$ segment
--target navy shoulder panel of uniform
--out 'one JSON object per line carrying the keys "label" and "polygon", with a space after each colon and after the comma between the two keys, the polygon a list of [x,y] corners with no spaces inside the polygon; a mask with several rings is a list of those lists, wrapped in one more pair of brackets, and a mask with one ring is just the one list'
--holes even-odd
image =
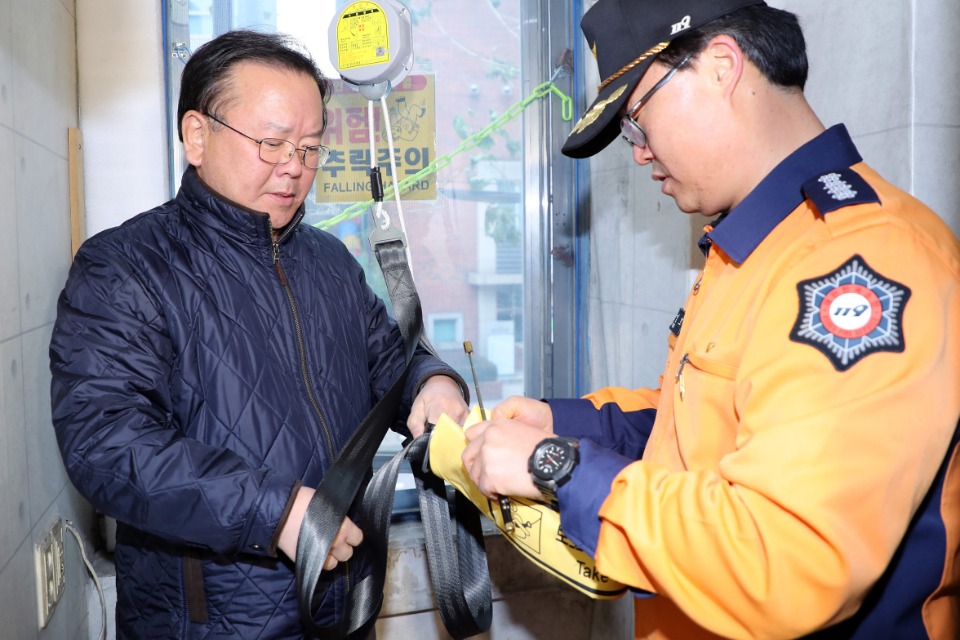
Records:
{"label": "navy shoulder panel of uniform", "polygon": [[822,215],[852,205],[870,203],[880,203],[879,197],[875,190],[857,173],[852,168],[843,168],[829,171],[809,180],[803,184],[802,189],[805,196],[812,201]]}

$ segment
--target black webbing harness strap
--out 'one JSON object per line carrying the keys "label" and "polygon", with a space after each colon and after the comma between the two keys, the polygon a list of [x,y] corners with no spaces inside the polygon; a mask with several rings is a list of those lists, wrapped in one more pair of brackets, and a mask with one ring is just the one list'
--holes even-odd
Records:
{"label": "black webbing harness strap", "polygon": [[[419,298],[407,261],[403,236],[390,229],[372,233],[371,241],[383,274],[405,346],[406,363],[402,374],[361,423],[327,471],[308,506],[300,530],[296,556],[296,581],[303,629],[320,640],[337,640],[348,637],[365,638],[372,628],[382,605],[386,569],[389,528],[397,477],[403,459],[409,460],[415,477],[424,532],[429,571],[438,609],[447,631],[457,640],[489,630],[492,619],[492,598],[479,514],[474,505],[457,492],[452,523],[444,482],[424,468],[429,439],[427,433],[411,441],[373,476],[365,491],[360,510],[364,541],[373,565],[371,573],[348,591],[345,613],[335,625],[322,628],[315,623],[314,612],[320,573],[338,531],[357,495],[383,437],[395,419],[414,353],[421,337],[422,315]],[[455,553],[449,542],[455,538],[457,544]]]}

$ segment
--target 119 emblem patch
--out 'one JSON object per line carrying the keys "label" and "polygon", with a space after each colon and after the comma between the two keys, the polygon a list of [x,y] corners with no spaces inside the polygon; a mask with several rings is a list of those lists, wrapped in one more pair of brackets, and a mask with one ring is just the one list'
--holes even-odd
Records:
{"label": "119 emblem patch", "polygon": [[856,255],[833,272],[817,278],[800,282],[797,286],[800,299],[800,313],[790,335],[791,340],[811,345],[826,355],[838,371],[845,371],[865,356],[877,351],[903,352],[905,346],[902,329],[902,313],[912,291],[906,286],[877,274],[860,255]]}

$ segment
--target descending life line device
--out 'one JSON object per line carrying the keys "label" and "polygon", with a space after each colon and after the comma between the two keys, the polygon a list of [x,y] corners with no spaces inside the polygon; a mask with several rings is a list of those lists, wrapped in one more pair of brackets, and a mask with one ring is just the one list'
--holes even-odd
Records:
{"label": "descending life line device", "polygon": [[480,420],[480,407],[475,407],[462,427],[445,415],[441,416],[431,435],[429,447],[430,470],[450,483],[473,503],[486,517],[490,519],[513,546],[538,567],[588,596],[598,599],[618,598],[628,588],[597,571],[594,558],[577,547],[564,535],[560,523],[560,514],[553,506],[534,500],[513,497],[509,498],[513,526],[508,526],[500,509],[494,508],[494,503],[483,494],[469,476],[460,458],[467,445],[465,431]]}
{"label": "descending life line device", "polygon": [[[409,10],[396,0],[362,0],[348,5],[330,24],[328,36],[331,59],[344,82],[356,90],[368,100],[368,129],[371,165],[370,169],[371,189],[375,205],[374,209],[375,229],[369,238],[373,251],[381,241],[399,240],[403,242],[409,264],[409,252],[398,184],[399,180],[394,155],[394,142],[386,99],[392,88],[398,85],[411,71],[413,64],[412,22]],[[374,104],[378,100],[380,104],[385,125],[397,211],[400,225],[399,232],[391,230],[390,218],[383,209],[383,182],[376,160],[374,116]]]}
{"label": "descending life line device", "polygon": [[429,438],[428,434],[415,439],[375,473],[363,493],[358,516],[365,533],[361,552],[370,556],[370,573],[347,587],[347,601],[340,619],[327,628],[317,625],[313,615],[322,568],[341,525],[367,479],[375,453],[390,426],[394,423],[414,353],[421,342],[422,312],[410,267],[397,180],[394,185],[401,228],[394,228],[383,208],[383,186],[375,154],[374,101],[379,100],[384,114],[393,175],[397,176],[386,97],[391,88],[408,75],[412,65],[412,23],[408,9],[395,0],[354,1],[336,16],[330,27],[331,58],[345,81],[367,97],[371,163],[371,188],[375,202],[375,227],[368,240],[381,268],[403,341],[406,365],[397,380],[366,416],[329,467],[304,513],[296,553],[296,587],[302,626],[310,636],[326,640],[368,636],[374,625],[383,602],[390,519],[400,462],[409,459],[416,482],[431,578],[440,615],[449,634],[457,640],[485,632],[492,623],[492,598],[479,514],[457,493],[455,519],[451,519],[444,482],[423,468]]}
{"label": "descending life line device", "polygon": [[[405,444],[405,448],[375,474],[364,494],[360,512],[373,562],[372,574],[350,589],[346,611],[335,627],[317,627],[313,618],[319,575],[339,527],[358,494],[383,436],[393,422],[416,346],[433,351],[421,336],[422,314],[412,272],[394,157],[394,145],[386,97],[410,72],[413,65],[412,22],[409,10],[396,0],[360,0],[348,5],[334,17],[329,29],[330,57],[344,81],[367,98],[374,228],[368,239],[383,274],[404,341],[407,366],[394,385],[369,413],[328,470],[304,516],[296,557],[297,586],[302,624],[314,636],[325,640],[364,635],[371,629],[382,604],[389,533],[389,518],[401,461],[408,460],[416,480],[430,576],[441,618],[450,635],[459,640],[487,631],[492,623],[492,599],[479,513],[487,515],[515,547],[538,566],[593,598],[619,597],[626,588],[597,573],[591,557],[572,546],[559,529],[559,513],[542,504],[510,498],[512,508],[523,523],[537,522],[537,544],[533,546],[529,527],[508,529],[464,471],[459,457],[466,443],[458,425],[444,415],[437,428]],[[374,103],[380,101],[388,145],[399,226],[395,228],[383,207],[383,185],[375,151]],[[456,488],[454,516],[451,520],[444,479]]]}

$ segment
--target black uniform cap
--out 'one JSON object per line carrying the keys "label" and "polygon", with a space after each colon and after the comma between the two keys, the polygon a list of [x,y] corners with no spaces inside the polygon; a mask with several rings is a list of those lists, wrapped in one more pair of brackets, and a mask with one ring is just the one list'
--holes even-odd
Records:
{"label": "black uniform cap", "polygon": [[602,81],[597,98],[575,126],[561,150],[565,155],[575,158],[589,157],[599,152],[619,135],[619,112],[635,86],[658,53],[666,48],[672,39],[693,28],[697,28],[711,21],[749,5],[764,4],[763,0],[599,0],[582,18],[581,27],[589,47],[597,61]]}

